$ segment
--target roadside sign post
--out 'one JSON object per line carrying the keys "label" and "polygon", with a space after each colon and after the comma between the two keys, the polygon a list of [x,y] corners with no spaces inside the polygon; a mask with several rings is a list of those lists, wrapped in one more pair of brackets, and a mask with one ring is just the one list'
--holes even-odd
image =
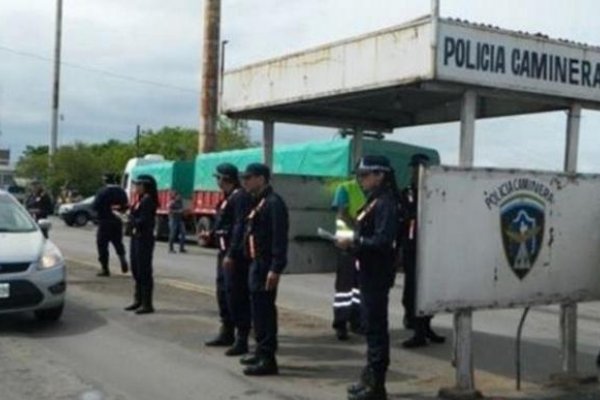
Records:
{"label": "roadside sign post", "polygon": [[[480,398],[481,394],[475,388],[472,343],[472,309],[462,309],[454,313],[454,359],[456,371],[456,386],[452,388],[442,388],[439,394],[440,398],[453,399],[465,399]],[[466,90],[462,97],[460,117],[460,143],[459,166],[464,167],[472,167],[474,159],[475,125],[477,114],[477,93],[472,90]]]}
{"label": "roadside sign post", "polygon": [[[570,303],[561,304],[560,315],[562,371],[567,379],[575,379],[577,372],[577,303],[574,302]],[[575,103],[570,108],[568,112],[567,125],[564,170],[568,173],[576,173],[577,169],[579,136],[581,115],[581,105]]]}

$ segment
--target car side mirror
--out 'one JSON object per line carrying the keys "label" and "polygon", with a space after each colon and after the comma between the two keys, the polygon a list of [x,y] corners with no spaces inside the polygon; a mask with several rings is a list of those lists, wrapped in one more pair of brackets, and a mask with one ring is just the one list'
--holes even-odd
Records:
{"label": "car side mirror", "polygon": [[46,219],[40,219],[38,222],[38,224],[40,228],[46,237],[47,237],[48,233],[51,229],[52,227],[52,223],[50,220]]}

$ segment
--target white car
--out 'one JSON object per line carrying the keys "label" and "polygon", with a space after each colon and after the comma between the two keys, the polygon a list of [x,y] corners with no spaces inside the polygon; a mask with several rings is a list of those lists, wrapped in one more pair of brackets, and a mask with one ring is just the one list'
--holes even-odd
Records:
{"label": "white car", "polygon": [[50,222],[42,219],[38,225],[20,203],[8,192],[0,190],[0,314],[19,312],[33,311],[37,319],[45,321],[57,321],[61,317],[65,302],[66,280],[66,269],[64,259],[60,251],[50,240],[46,238],[44,232],[50,229]]}

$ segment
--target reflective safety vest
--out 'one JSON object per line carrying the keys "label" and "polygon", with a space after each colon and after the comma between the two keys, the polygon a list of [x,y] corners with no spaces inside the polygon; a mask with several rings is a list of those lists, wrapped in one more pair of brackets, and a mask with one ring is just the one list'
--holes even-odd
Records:
{"label": "reflective safety vest", "polygon": [[[353,220],[355,220],[359,211],[364,205],[366,202],[366,198],[360,186],[355,179],[343,183],[339,185],[348,193],[348,213]],[[341,219],[337,218],[336,221],[336,236],[340,238],[353,238],[354,234],[353,228],[349,226]]]}

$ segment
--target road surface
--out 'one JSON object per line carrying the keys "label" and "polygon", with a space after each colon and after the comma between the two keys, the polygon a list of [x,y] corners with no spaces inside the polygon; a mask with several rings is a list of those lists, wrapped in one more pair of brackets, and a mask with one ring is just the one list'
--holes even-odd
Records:
{"label": "road surface", "polygon": [[[214,252],[191,246],[189,254],[168,254],[165,244],[158,244],[155,255],[157,313],[149,316],[136,316],[121,310],[131,299],[131,279],[117,272],[118,263],[113,259],[113,276],[108,279],[97,278],[93,228],[66,228],[57,220],[50,236],[63,251],[69,262],[68,305],[63,319],[58,325],[40,325],[28,314],[0,318],[0,400],[40,399],[125,400],[234,399],[344,399],[345,386],[358,376],[364,357],[363,338],[355,337],[348,343],[337,343],[330,328],[333,279],[332,274],[288,275],[283,277],[280,292],[281,348],[280,355],[281,377],[246,378],[236,359],[224,357],[221,350],[204,348],[202,342],[217,331],[218,321],[213,293],[214,271]],[[558,346],[558,310],[555,306],[534,309],[526,322],[524,336],[524,393],[514,391],[514,337],[521,310],[476,312],[474,342],[477,386],[486,394],[498,398],[565,399],[600,399],[596,386],[566,391],[546,387],[549,375],[560,370]],[[401,329],[401,279],[391,295],[392,359],[388,388],[391,399],[433,399],[439,388],[453,384],[450,343],[407,352],[399,344],[411,334]],[[579,324],[579,365],[582,372],[596,374],[594,362],[600,339],[600,309],[596,303],[581,305]],[[434,323],[440,332],[450,337],[451,316],[437,316]]]}

